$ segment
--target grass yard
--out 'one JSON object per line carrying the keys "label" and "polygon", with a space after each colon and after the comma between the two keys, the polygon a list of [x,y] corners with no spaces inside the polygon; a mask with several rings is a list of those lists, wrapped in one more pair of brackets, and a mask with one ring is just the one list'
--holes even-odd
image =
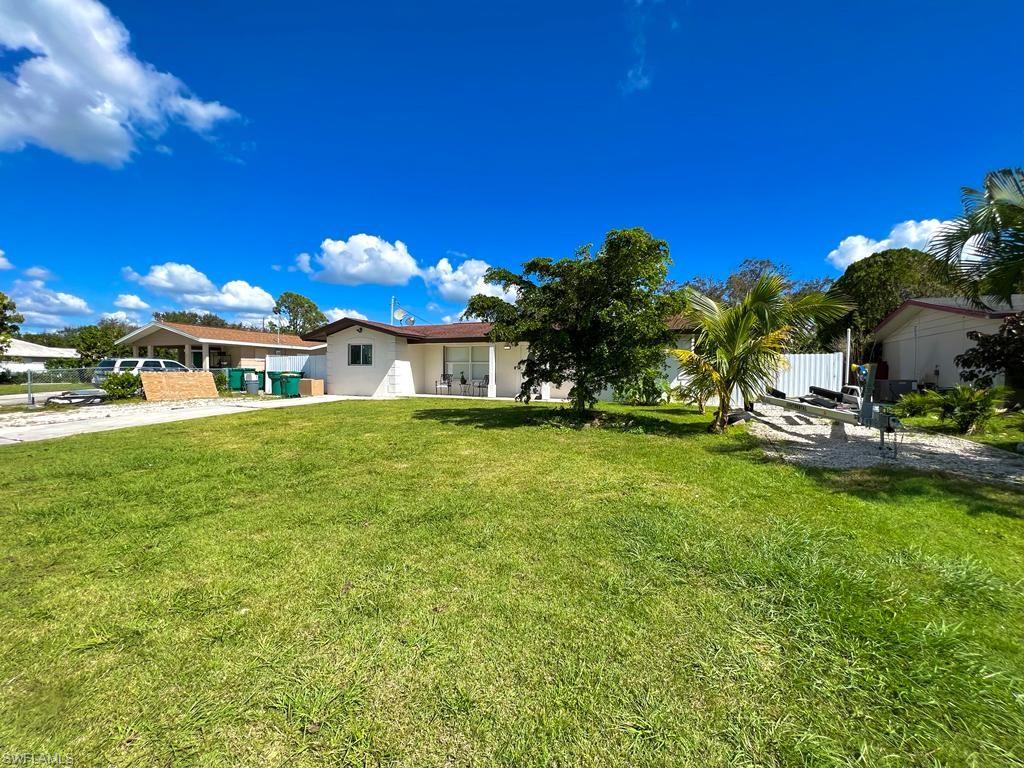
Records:
{"label": "grass yard", "polygon": [[703,434],[706,419],[679,407],[613,412],[630,420],[616,427],[572,429],[538,405],[418,399],[388,402],[351,401],[118,431],[0,449],[0,616],[0,742],[7,753],[67,754],[79,765],[727,766],[1020,766],[1024,753],[1024,495],[1009,490],[899,471],[824,472],[767,462],[753,438],[740,431],[718,438]]}
{"label": "grass yard", "polygon": [[[52,384],[38,384],[34,383],[32,387],[33,392],[46,392],[61,391],[67,389],[80,389],[94,386],[89,384],[72,384],[68,383]],[[0,384],[0,395],[23,394],[27,396],[28,388],[27,384]]]}
{"label": "grass yard", "polygon": [[1014,452],[1018,443],[1024,442],[1024,411],[1015,411],[1001,414],[992,419],[984,431],[971,435],[959,435],[953,425],[949,422],[941,422],[937,415],[930,415],[907,418],[903,420],[910,426],[950,435],[956,435],[975,442],[984,443],[995,447]]}

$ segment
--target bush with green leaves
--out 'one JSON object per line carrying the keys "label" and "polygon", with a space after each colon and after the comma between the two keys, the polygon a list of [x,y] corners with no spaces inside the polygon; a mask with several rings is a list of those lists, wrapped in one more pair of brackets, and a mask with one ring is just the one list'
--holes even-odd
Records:
{"label": "bush with green leaves", "polygon": [[228,384],[229,384],[227,375],[223,372],[218,372],[213,375],[215,385],[218,392],[224,392],[228,390]]}
{"label": "bush with green leaves", "polygon": [[995,415],[996,409],[1005,400],[1005,391],[1002,387],[982,388],[974,388],[964,385],[960,385],[942,392],[929,392],[925,395],[929,403],[928,412],[937,413],[941,421],[951,421],[960,434],[970,435],[982,430]]}
{"label": "bush with green leaves", "polygon": [[889,409],[896,415],[903,418],[927,415],[933,409],[933,403],[927,392],[907,392]]}
{"label": "bush with green leaves", "polygon": [[614,397],[616,401],[627,405],[648,406],[653,406],[672,399],[673,394],[671,386],[660,370],[655,368],[645,371],[622,383],[614,389]]}
{"label": "bush with green leaves", "polygon": [[139,376],[135,374],[127,372],[121,373],[112,373],[103,379],[102,386],[111,400],[122,400],[136,397],[140,394],[141,388],[141,380]]}

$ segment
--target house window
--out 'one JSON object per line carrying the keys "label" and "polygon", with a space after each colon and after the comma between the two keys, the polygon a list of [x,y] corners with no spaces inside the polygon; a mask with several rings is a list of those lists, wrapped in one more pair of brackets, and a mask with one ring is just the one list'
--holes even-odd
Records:
{"label": "house window", "polygon": [[484,346],[445,346],[444,351],[444,363],[445,373],[452,374],[455,382],[460,382],[463,378],[467,381],[481,381],[489,374],[488,347]]}
{"label": "house window", "polygon": [[372,365],[372,344],[348,344],[348,353],[349,365],[364,366],[368,366]]}

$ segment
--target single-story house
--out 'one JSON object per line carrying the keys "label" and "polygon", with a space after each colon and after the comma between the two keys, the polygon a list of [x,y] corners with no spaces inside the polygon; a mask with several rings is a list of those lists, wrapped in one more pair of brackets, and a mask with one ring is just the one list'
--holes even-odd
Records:
{"label": "single-story house", "polygon": [[59,359],[73,359],[78,357],[77,349],[70,348],[54,348],[18,339],[11,339],[9,345],[0,362],[0,368],[12,372],[41,371],[45,369],[46,362]]}
{"label": "single-story house", "polygon": [[[303,335],[302,339],[327,345],[327,393],[379,397],[425,394],[475,395],[489,397],[513,397],[519,394],[522,378],[518,365],[527,355],[528,345],[495,343],[487,337],[492,325],[483,321],[419,326],[396,325],[350,318],[342,318]],[[692,336],[680,316],[670,319],[670,328],[678,333],[679,346],[689,346]],[[567,398],[571,384],[565,383],[560,388],[546,384],[538,394],[544,399]],[[666,364],[668,378],[675,378],[679,373],[673,357]],[[444,373],[452,376],[450,389],[443,381]]]}
{"label": "single-story house", "polygon": [[967,337],[968,331],[976,331],[986,334],[996,333],[1005,317],[1024,311],[1024,295],[1016,294],[1009,304],[986,299],[989,309],[980,309],[966,300],[952,297],[926,297],[906,301],[884,319],[873,331],[874,340],[882,345],[881,358],[887,366],[889,379],[911,380],[945,389],[961,383],[960,373],[954,361],[956,357],[974,346],[975,342]]}
{"label": "single-story house", "polygon": [[194,325],[180,323],[155,321],[137,329],[117,340],[117,345],[130,344],[134,357],[152,357],[156,348],[177,350],[177,361],[193,368],[206,370],[233,367],[244,367],[264,370],[266,356],[323,353],[327,345],[321,342],[308,341],[294,335],[252,330]]}

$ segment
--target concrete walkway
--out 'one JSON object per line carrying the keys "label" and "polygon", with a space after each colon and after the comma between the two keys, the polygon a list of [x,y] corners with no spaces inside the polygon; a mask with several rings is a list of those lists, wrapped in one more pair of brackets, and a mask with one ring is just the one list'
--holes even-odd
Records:
{"label": "concrete walkway", "polygon": [[298,407],[361,398],[325,395],[315,397],[272,400],[260,400],[244,398],[229,398],[172,402],[103,405],[33,411],[11,414],[0,414],[0,446],[51,439],[73,435],[216,416],[223,416],[267,409]]}

